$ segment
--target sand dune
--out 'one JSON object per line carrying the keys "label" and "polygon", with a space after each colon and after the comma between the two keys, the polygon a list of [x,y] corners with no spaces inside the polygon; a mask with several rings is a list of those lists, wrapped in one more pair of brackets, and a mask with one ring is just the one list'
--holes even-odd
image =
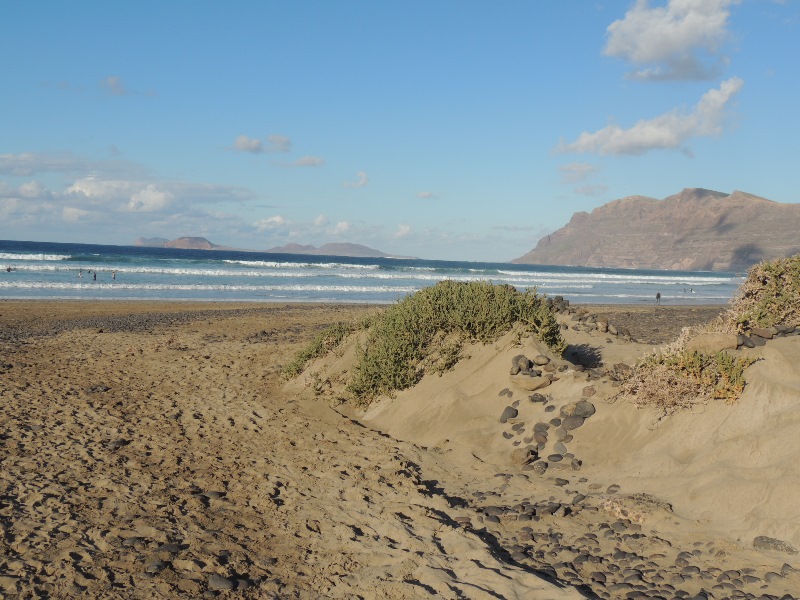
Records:
{"label": "sand dune", "polygon": [[[363,313],[364,307],[278,306],[241,309],[233,306],[172,305],[5,302],[0,305],[0,394],[2,429],[0,592],[6,597],[31,597],[454,598],[563,598],[690,597],[704,590],[715,598],[798,595],[800,581],[791,547],[800,547],[793,505],[798,483],[795,402],[800,381],[797,368],[800,337],[779,338],[756,350],[764,358],[749,368],[747,392],[737,405],[715,404],[667,419],[612,399],[618,388],[602,371],[578,371],[572,362],[552,357],[558,380],[540,391],[546,402],[534,402],[510,380],[509,365],[515,354],[547,354],[528,337],[520,347],[513,336],[469,349],[470,358],[442,377],[427,377],[416,387],[361,411],[335,401],[336,373],[349,367],[351,355],[343,351],[315,364],[299,379],[284,385],[278,369],[322,324]],[[570,332],[569,343],[609,363],[630,362],[651,347],[593,333]],[[535,432],[547,431],[543,455],[555,455],[543,475],[511,458]],[[583,398],[597,411],[564,437],[552,420]],[[518,414],[499,422],[507,406]]]}

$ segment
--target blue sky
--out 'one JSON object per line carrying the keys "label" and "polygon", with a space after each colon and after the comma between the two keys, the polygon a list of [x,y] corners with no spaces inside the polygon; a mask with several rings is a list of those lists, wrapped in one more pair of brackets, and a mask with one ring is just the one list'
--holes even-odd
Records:
{"label": "blue sky", "polygon": [[745,191],[780,202],[800,202],[800,3],[796,0],[703,0],[572,2],[373,1],[89,2],[0,2],[0,239],[131,244],[139,237],[203,236],[218,244],[258,250],[289,243],[357,242],[394,254],[434,259],[504,261],[523,255],[544,235],[566,224],[572,214],[631,194],[663,198],[688,187]]}

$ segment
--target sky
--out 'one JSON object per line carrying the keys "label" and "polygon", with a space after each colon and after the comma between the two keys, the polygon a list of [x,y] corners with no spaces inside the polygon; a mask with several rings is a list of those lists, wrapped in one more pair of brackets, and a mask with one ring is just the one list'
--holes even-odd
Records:
{"label": "sky", "polygon": [[779,202],[800,201],[800,0],[524,1],[217,1],[190,0],[118,2],[0,1],[0,239],[132,245],[138,238],[200,236],[221,245],[258,250],[289,244],[359,243],[396,255],[448,260],[507,261],[525,254],[545,235],[565,225],[576,211],[590,211],[614,199],[635,195],[663,198],[690,187],[747,192]]}

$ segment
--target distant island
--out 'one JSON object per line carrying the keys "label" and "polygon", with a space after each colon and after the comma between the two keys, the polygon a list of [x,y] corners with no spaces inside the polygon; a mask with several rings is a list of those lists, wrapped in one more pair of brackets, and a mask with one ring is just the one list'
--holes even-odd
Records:
{"label": "distant island", "polygon": [[515,263],[620,268],[701,271],[743,271],[760,261],[789,256],[800,252],[800,204],[782,204],[740,191],[729,194],[700,188],[690,188],[661,200],[642,196],[634,196],[612,201],[591,211],[575,213],[568,224],[540,240],[533,250],[511,262]]}
{"label": "distant island", "polygon": [[[381,251],[360,244],[348,243],[327,243],[317,248],[312,245],[289,244],[284,246],[275,247],[262,251],[268,253],[278,253],[308,255],[377,258],[389,258],[410,259],[414,257],[390,255]],[[199,250],[229,250],[255,252],[254,250],[248,250],[219,245],[213,243],[203,237],[182,237],[172,240],[157,237],[149,238],[139,237],[133,245],[141,247],[173,248]]]}
{"label": "distant island", "polygon": [[171,241],[164,238],[143,238],[139,237],[133,245],[143,247],[155,247],[202,250],[241,250],[239,249],[215,244],[202,237],[181,237]]}
{"label": "distant island", "polygon": [[278,253],[312,255],[377,258],[396,258],[409,259],[414,257],[390,255],[383,252],[360,244],[348,243],[326,243],[319,247],[311,245],[288,244],[283,246],[275,247],[265,250],[269,253]]}

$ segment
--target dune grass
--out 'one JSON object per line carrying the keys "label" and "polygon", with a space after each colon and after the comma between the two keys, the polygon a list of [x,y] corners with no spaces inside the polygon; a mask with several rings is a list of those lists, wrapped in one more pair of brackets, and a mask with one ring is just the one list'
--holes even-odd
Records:
{"label": "dune grass", "polygon": [[462,356],[463,345],[474,342],[490,342],[517,326],[536,336],[555,352],[560,354],[564,347],[558,324],[551,309],[535,291],[519,292],[510,286],[492,284],[484,281],[466,282],[443,281],[406,297],[358,326],[339,325],[323,332],[307,347],[303,349],[283,371],[285,377],[294,377],[303,371],[308,362],[329,352],[357,330],[362,330],[356,350],[357,362],[347,377],[346,391],[357,403],[366,404],[376,397],[413,386],[427,373],[441,373],[453,367]]}
{"label": "dune grass", "polygon": [[641,406],[655,406],[667,414],[715,399],[722,399],[729,403],[739,400],[745,386],[744,372],[754,359],[722,351],[710,356],[686,350],[687,341],[700,332],[710,331],[734,334],[748,331],[754,327],[769,327],[779,325],[800,326],[800,254],[792,257],[757,264],[750,269],[747,277],[722,318],[707,325],[686,329],[676,341],[639,361],[623,383],[623,395]]}

